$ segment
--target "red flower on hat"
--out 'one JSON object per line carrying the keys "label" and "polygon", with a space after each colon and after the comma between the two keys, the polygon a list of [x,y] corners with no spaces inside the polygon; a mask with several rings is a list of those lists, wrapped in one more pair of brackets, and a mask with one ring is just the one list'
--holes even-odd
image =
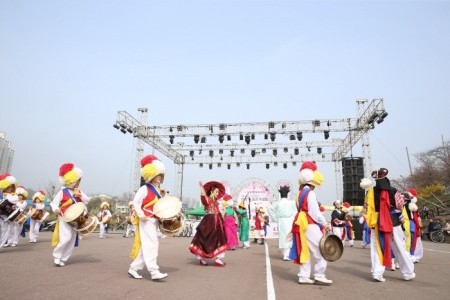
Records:
{"label": "red flower on hat", "polygon": [[408,191],[410,194],[417,198],[418,195],[416,190],[413,188],[409,188]]}
{"label": "red flower on hat", "polygon": [[304,161],[306,162],[303,162],[301,166],[300,171],[304,169],[309,169],[313,171],[316,171],[317,170],[317,166],[314,162],[308,161]]}
{"label": "red flower on hat", "polygon": [[232,196],[228,194],[226,194],[223,198],[223,200],[227,201],[232,199]]}
{"label": "red flower on hat", "polygon": [[351,206],[349,202],[344,202],[343,205],[344,207],[348,208],[352,207]]}
{"label": "red flower on hat", "polygon": [[9,173],[4,173],[0,175],[0,180],[3,180],[8,177],[11,176]]}
{"label": "red flower on hat", "polygon": [[70,171],[73,170],[74,166],[74,164],[72,163],[66,163],[64,164],[60,167],[59,177],[60,176],[62,177]]}
{"label": "red flower on hat", "polygon": [[142,157],[141,163],[141,167],[147,166],[146,165],[151,163],[155,160],[159,160],[158,159],[156,156],[152,155],[148,155],[143,158]]}

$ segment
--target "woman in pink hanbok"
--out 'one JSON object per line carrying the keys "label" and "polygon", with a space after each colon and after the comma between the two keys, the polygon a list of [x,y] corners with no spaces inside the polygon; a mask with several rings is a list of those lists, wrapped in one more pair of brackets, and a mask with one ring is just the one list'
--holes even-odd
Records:
{"label": "woman in pink hanbok", "polygon": [[234,250],[239,244],[237,236],[238,227],[237,226],[235,216],[235,211],[233,207],[234,201],[233,203],[232,196],[230,195],[226,195],[222,198],[226,201],[226,206],[224,215],[225,215],[224,221],[225,235],[226,233],[227,242],[229,249]]}

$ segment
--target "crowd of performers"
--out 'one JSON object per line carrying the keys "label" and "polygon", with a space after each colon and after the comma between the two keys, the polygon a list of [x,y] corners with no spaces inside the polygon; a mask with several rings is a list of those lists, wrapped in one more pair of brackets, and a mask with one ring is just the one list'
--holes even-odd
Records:
{"label": "crowd of performers", "polygon": [[[325,233],[334,234],[349,246],[353,246],[354,237],[353,226],[347,210],[348,205],[339,200],[333,203],[335,208],[331,215],[331,222],[327,222],[314,190],[323,183],[323,177],[314,162],[304,162],[300,167],[299,190],[295,201],[289,201],[290,185],[279,186],[280,200],[267,207],[268,213],[278,224],[279,246],[282,259],[299,265],[298,280],[300,284],[317,284],[330,285],[333,281],[326,277],[327,263],[320,251],[320,242]],[[387,169],[381,168],[372,173],[373,180],[363,179],[360,186],[366,190],[365,204],[358,221],[363,227],[362,248],[370,246],[371,260],[371,275],[375,281],[385,282],[383,275],[386,268],[393,269],[397,263],[405,281],[415,279],[414,266],[423,256],[420,228],[421,224],[417,206],[417,192],[412,188],[402,194],[390,185]],[[206,214],[197,226],[195,234],[188,248],[200,266],[212,265],[219,267],[225,267],[225,252],[240,247],[246,249],[250,247],[249,238],[250,225],[248,212],[244,200],[236,206],[231,195],[226,194],[224,185],[216,180],[204,183],[199,182],[200,199],[205,208]],[[162,280],[169,274],[161,272],[157,261],[159,250],[159,221],[154,212],[154,205],[165,195],[160,186],[164,182],[165,166],[155,155],[147,155],[141,161],[141,174],[145,182],[129,204],[130,214],[127,218],[128,224],[124,237],[134,236],[130,257],[132,261],[127,272],[133,279],[142,279],[141,271],[145,268],[150,274],[152,280]],[[80,188],[82,171],[71,162],[60,166],[59,175],[61,188],[50,203],[51,209],[58,216],[52,239],[54,265],[61,268],[67,263],[79,241],[79,232],[67,219],[67,210],[78,202],[86,203],[90,200]],[[21,212],[26,210],[28,193],[10,174],[0,174],[0,204],[10,203]],[[0,247],[16,247],[22,228],[3,215],[0,219]],[[257,208],[254,220],[256,236],[255,241],[263,244],[269,219],[263,207]],[[108,202],[102,202],[98,216],[101,238],[106,237],[111,215]],[[40,220],[34,219],[30,223],[29,243],[36,243],[39,236]],[[34,210],[43,210],[45,194],[41,190],[32,196]]]}

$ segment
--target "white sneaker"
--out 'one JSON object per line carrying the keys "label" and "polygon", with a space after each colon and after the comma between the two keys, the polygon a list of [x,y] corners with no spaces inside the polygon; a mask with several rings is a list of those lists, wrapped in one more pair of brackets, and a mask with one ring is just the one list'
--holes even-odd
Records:
{"label": "white sneaker", "polygon": [[313,280],[309,278],[299,278],[298,282],[300,283],[298,284],[313,284],[315,283],[314,280]]}
{"label": "white sneaker", "polygon": [[128,271],[128,274],[135,279],[142,279],[142,277],[137,271],[130,268]]}
{"label": "white sneaker", "polygon": [[64,267],[65,265],[65,263],[59,259],[54,259],[54,265],[57,267]]}
{"label": "white sneaker", "polygon": [[12,247],[16,247],[18,245],[13,243],[11,246]]}
{"label": "white sneaker", "polygon": [[289,261],[292,260],[288,257],[283,257],[283,261]]}
{"label": "white sneaker", "polygon": [[410,275],[405,275],[404,278],[405,281],[409,281],[413,280],[416,276],[415,273],[411,273]]}
{"label": "white sneaker", "polygon": [[151,279],[154,280],[158,280],[166,278],[169,275],[166,273],[162,273],[158,271],[156,271],[151,273]]}
{"label": "white sneaker", "polygon": [[381,275],[374,275],[373,278],[375,281],[381,282],[385,282],[385,278]]}
{"label": "white sneaker", "polygon": [[333,281],[328,279],[325,277],[319,277],[315,276],[314,279],[316,284],[329,285],[330,285],[334,282]]}

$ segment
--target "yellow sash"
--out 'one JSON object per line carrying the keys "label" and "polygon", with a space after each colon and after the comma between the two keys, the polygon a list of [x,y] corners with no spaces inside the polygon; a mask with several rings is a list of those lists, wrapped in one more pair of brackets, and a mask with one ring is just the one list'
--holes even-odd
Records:
{"label": "yellow sash", "polygon": [[410,221],[405,207],[403,207],[402,212],[402,213],[404,220],[403,226],[405,235],[406,237],[406,249],[408,253],[410,252],[411,248],[411,234]]}
{"label": "yellow sash", "polygon": [[52,239],[51,246],[54,247],[58,244],[59,240],[59,216],[57,216],[57,218],[54,231],[52,237]]}
{"label": "yellow sash", "polygon": [[134,260],[137,256],[141,248],[140,230],[139,223],[139,219],[136,214],[136,212],[134,212],[134,215],[137,217],[133,217],[131,218],[131,222],[135,227],[135,234],[132,249],[130,254],[130,258]]}
{"label": "yellow sash", "polygon": [[307,216],[306,212],[302,211],[298,214],[297,220],[294,223],[300,227],[299,240],[300,244],[301,242],[301,253],[299,254],[300,258],[299,260],[301,265],[310,261],[310,254],[307,240],[306,235],[306,231],[309,225],[308,223]]}
{"label": "yellow sash", "polygon": [[378,214],[375,210],[374,192],[373,188],[370,188],[367,193],[366,197],[367,209],[367,224],[370,228],[374,228],[377,226]]}

